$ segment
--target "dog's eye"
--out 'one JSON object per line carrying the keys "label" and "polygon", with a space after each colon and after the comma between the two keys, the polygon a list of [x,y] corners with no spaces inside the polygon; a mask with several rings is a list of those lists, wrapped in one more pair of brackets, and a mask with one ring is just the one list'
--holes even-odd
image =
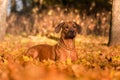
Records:
{"label": "dog's eye", "polygon": [[73,28],[76,28],[76,26],[73,26]]}
{"label": "dog's eye", "polygon": [[68,26],[64,27],[67,29],[68,29]]}

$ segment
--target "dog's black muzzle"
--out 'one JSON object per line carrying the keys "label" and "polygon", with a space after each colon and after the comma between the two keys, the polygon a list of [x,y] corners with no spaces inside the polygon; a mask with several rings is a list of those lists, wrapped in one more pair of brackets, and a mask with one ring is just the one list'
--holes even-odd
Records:
{"label": "dog's black muzzle", "polygon": [[76,34],[77,33],[73,30],[69,30],[66,34],[65,38],[67,39],[71,39],[75,38]]}

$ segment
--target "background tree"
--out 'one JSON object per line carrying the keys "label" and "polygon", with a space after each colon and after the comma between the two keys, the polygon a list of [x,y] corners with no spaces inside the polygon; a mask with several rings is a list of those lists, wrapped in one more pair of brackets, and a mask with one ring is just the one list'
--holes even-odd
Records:
{"label": "background tree", "polygon": [[4,37],[6,32],[6,16],[7,8],[7,4],[8,0],[0,0],[0,40],[3,40]]}
{"label": "background tree", "polygon": [[119,45],[120,43],[120,0],[113,0],[112,14],[112,18],[110,30],[109,43],[109,45]]}

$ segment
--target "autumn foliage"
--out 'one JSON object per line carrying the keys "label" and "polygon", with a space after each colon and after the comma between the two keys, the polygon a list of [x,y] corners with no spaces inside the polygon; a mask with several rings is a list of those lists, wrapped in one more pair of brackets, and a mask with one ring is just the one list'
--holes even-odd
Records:
{"label": "autumn foliage", "polygon": [[13,37],[15,36],[8,35],[5,39],[5,41],[1,43],[0,44],[0,80],[112,80],[114,79],[119,80],[120,78],[120,71],[119,73],[120,67],[119,68],[120,62],[120,55],[119,57],[120,50],[119,52],[120,47],[118,46],[112,47],[108,47],[105,45],[107,42],[108,41],[106,37],[89,36],[83,37],[85,36],[77,36],[76,41],[76,46],[79,57],[79,59],[74,63],[68,62],[70,61],[64,62],[57,62],[49,60],[41,62],[30,57],[24,56],[24,52],[30,47],[37,44],[41,44],[44,43],[52,45],[56,44],[57,41],[56,40],[44,37],[41,37],[39,34],[37,37],[33,36],[28,36],[30,37],[26,38],[19,36]]}

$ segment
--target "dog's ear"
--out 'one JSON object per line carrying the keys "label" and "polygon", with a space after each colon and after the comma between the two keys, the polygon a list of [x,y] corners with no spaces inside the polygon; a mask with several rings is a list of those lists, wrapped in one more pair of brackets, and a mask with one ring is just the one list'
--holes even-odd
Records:
{"label": "dog's ear", "polygon": [[81,32],[81,26],[79,25],[75,22],[73,22],[76,27],[78,34],[82,33]]}
{"label": "dog's ear", "polygon": [[58,33],[59,33],[62,27],[65,23],[66,22],[62,22],[58,24],[56,28],[55,26],[55,32]]}

